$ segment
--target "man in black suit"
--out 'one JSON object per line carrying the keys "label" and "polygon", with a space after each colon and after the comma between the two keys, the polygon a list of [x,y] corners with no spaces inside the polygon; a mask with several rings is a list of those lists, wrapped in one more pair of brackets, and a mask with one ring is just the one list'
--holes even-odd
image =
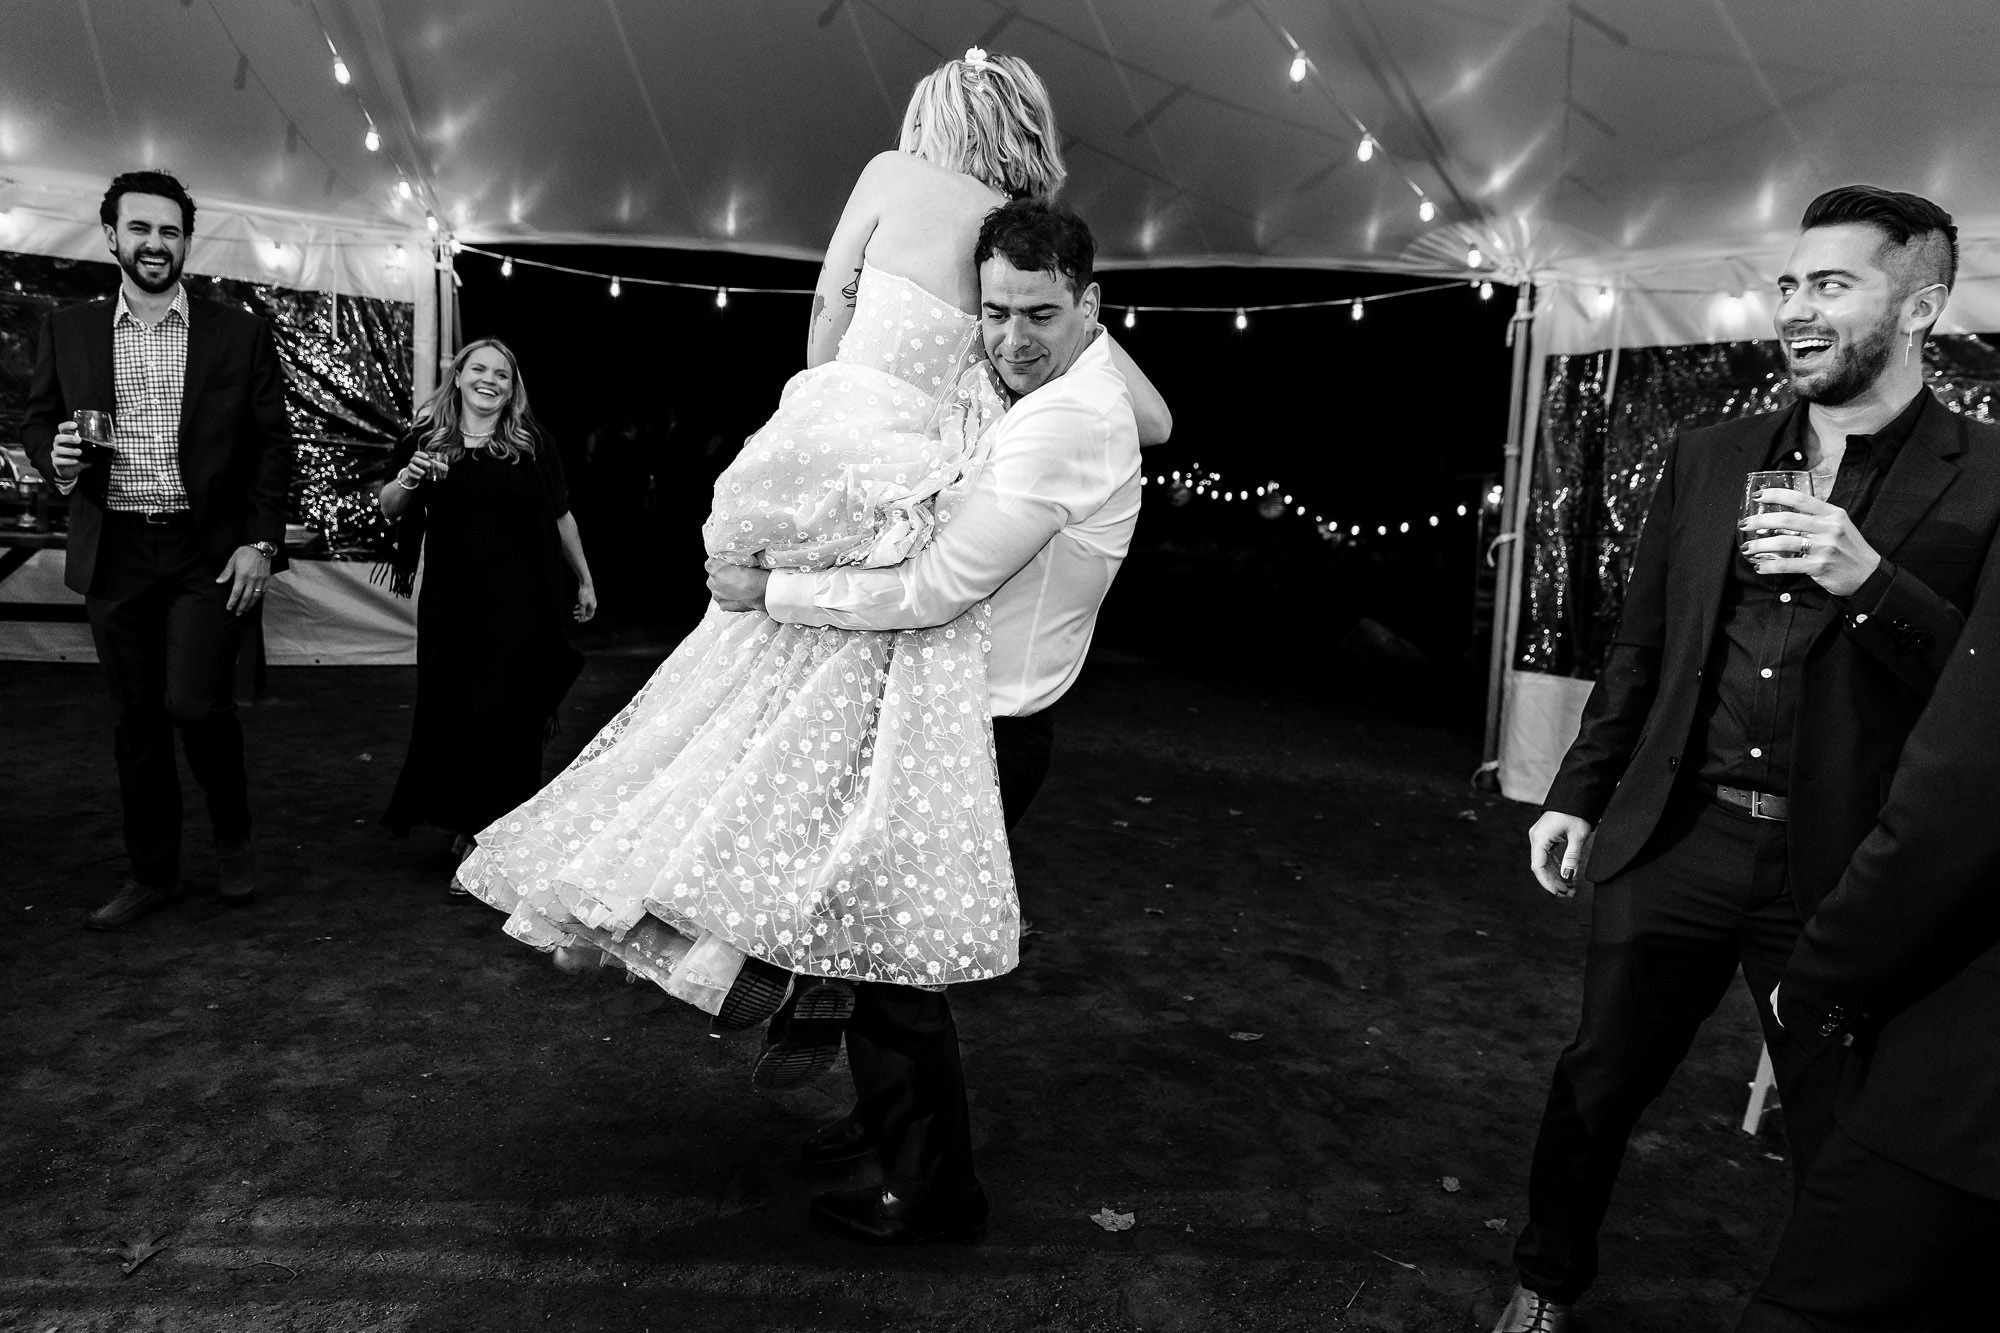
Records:
{"label": "man in black suit", "polygon": [[[224,900],[245,903],[254,891],[255,863],[241,733],[231,690],[243,616],[259,604],[269,577],[283,566],[284,510],[292,457],[276,343],[263,321],[237,308],[189,297],[179,281],[194,223],[195,205],[174,176],[148,170],[115,178],[99,210],[107,243],[124,274],[117,297],[60,309],[44,325],[21,433],[34,465],[70,497],[65,583],[84,597],[99,659],[113,696],[115,749],[131,873],[118,895],[87,918],[92,929],[122,926],[180,895],[181,797],[173,737],[179,729],[190,769],[207,796]],[[74,414],[85,409],[114,413],[114,443],[108,451],[83,449]]]}
{"label": "man in black suit", "polygon": [[[1631,1131],[1741,967],[1756,998],[1782,1095],[1795,1170],[1802,1172],[1829,1129],[1841,1049],[1797,1040],[1774,1022],[1767,1000],[1801,930],[1874,823],[1905,740],[1954,645],[2000,517],[2000,431],[1953,414],[1922,385],[1921,341],[1941,314],[1956,272],[1956,228],[1929,200],[1868,187],[1842,187],[1812,202],[1779,289],[1776,325],[1798,402],[1785,410],[1686,433],[1668,447],[1635,555],[1618,633],[1531,839],[1533,872],[1552,894],[1571,896],[1579,867],[1596,883],[1580,1030],[1558,1060],[1529,1174],[1529,1221],[1514,1250],[1520,1284],[1495,1331],[1560,1333],[1598,1268],[1596,1239]],[[1766,494],[1793,507],[1744,531],[1739,522],[1747,472],[1779,468],[1812,470],[1819,499],[1789,490]]]}
{"label": "man in black suit", "polygon": [[1805,928],[1773,1001],[1786,1030],[1809,1042],[1852,1042],[1835,1106],[1835,1127],[1808,1170],[1770,1272],[1746,1313],[1737,1333],[1845,1333],[1892,1328],[1900,1333],[1956,1333],[1999,1325],[1991,1271],[2000,1242],[2000,818],[2000,546],[1987,559],[1980,593],[1925,713],[1907,740],[1879,821]]}

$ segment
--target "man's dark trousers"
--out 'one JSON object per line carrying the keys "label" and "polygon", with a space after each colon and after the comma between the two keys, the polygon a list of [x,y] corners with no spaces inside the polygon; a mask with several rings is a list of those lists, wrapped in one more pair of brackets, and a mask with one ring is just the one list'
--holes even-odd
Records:
{"label": "man's dark trousers", "polygon": [[179,882],[182,800],[174,748],[174,731],[180,731],[190,770],[206,794],[209,815],[218,843],[247,839],[250,827],[242,733],[233,698],[234,667],[242,632],[242,618],[226,609],[230,586],[215,581],[221,567],[204,552],[186,513],[152,524],[141,514],[107,511],[86,608],[98,656],[114,702],[114,746],[123,803],[125,841],[136,881],[150,888],[169,888]]}
{"label": "man's dark trousers", "polygon": [[[886,1187],[901,1198],[964,1195],[976,1184],[971,1152],[971,1129],[958,1038],[945,993],[900,985],[856,982],[856,1005],[846,1029],[848,1058],[857,1094],[856,1118],[873,1130]],[[1005,823],[1011,831],[1047,776],[1054,724],[1046,711],[1025,718],[994,718],[996,756]]]}
{"label": "man's dark trousers", "polygon": [[1799,1175],[1831,1129],[1840,1048],[1793,1043],[1773,1019],[1767,998],[1782,976],[1802,925],[1786,881],[1786,824],[1717,805],[1693,782],[1684,782],[1654,838],[1658,850],[1596,889],[1579,1033],[1559,1057],[1530,1169],[1528,1222],[1514,1252],[1523,1286],[1561,1304],[1575,1303],[1599,1270],[1597,1237],[1633,1127],[1681,1063],[1702,1023],[1714,1012],[1740,966],[1752,992],[1778,1079],[1794,1172]]}

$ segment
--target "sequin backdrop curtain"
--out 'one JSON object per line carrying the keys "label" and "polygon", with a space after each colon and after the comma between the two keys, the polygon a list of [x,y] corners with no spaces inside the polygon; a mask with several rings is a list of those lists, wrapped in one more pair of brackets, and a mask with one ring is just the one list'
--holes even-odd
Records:
{"label": "sequin backdrop curtain", "polygon": [[[189,294],[242,305],[271,325],[287,376],[287,410],[298,447],[289,516],[321,534],[326,553],[334,558],[386,560],[389,534],[374,502],[392,445],[411,413],[414,309],[410,304],[189,275]],[[0,251],[0,443],[17,444],[41,323],[49,310],[107,295],[116,271],[106,264]]]}
{"label": "sequin backdrop curtain", "polygon": [[[1515,669],[1594,679],[1609,648],[1621,612],[1624,584],[1665,445],[1680,431],[1782,407],[1791,401],[1776,341],[1626,349],[1549,357],[1525,528],[1528,545]],[[1928,382],[1952,408],[1989,421],[2000,386],[2000,335],[1950,335],[1932,339],[1926,358]],[[1607,404],[1605,382],[1614,372],[1617,380]]]}

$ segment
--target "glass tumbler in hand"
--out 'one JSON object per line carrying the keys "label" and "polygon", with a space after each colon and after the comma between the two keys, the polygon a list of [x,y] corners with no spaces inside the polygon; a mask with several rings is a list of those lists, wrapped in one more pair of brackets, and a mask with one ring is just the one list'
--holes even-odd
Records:
{"label": "glass tumbler in hand", "polygon": [[[1768,470],[1751,472],[1747,475],[1741,513],[1743,518],[1750,519],[1762,514],[1791,514],[1797,512],[1784,504],[1757,499],[1759,492],[1772,489],[1786,489],[1809,495],[1813,494],[1813,476],[1808,470]],[[1739,542],[1770,536],[1778,529],[1753,527],[1740,531]],[[1749,557],[1753,566],[1778,557],[1771,552]]]}
{"label": "glass tumbler in hand", "polygon": [[72,413],[82,445],[82,467],[89,467],[107,462],[116,447],[113,414],[107,411],[83,409]]}

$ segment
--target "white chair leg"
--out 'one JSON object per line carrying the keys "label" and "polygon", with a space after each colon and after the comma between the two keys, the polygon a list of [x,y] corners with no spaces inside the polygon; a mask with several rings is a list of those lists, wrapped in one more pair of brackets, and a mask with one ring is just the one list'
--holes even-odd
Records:
{"label": "white chair leg", "polygon": [[1747,1135],[1754,1136],[1759,1132],[1767,1109],[1767,1104],[1775,1085],[1775,1073],[1767,1045],[1760,1049],[1760,1057],[1755,1076],[1749,1084],[1750,1093],[1741,1129]]}

